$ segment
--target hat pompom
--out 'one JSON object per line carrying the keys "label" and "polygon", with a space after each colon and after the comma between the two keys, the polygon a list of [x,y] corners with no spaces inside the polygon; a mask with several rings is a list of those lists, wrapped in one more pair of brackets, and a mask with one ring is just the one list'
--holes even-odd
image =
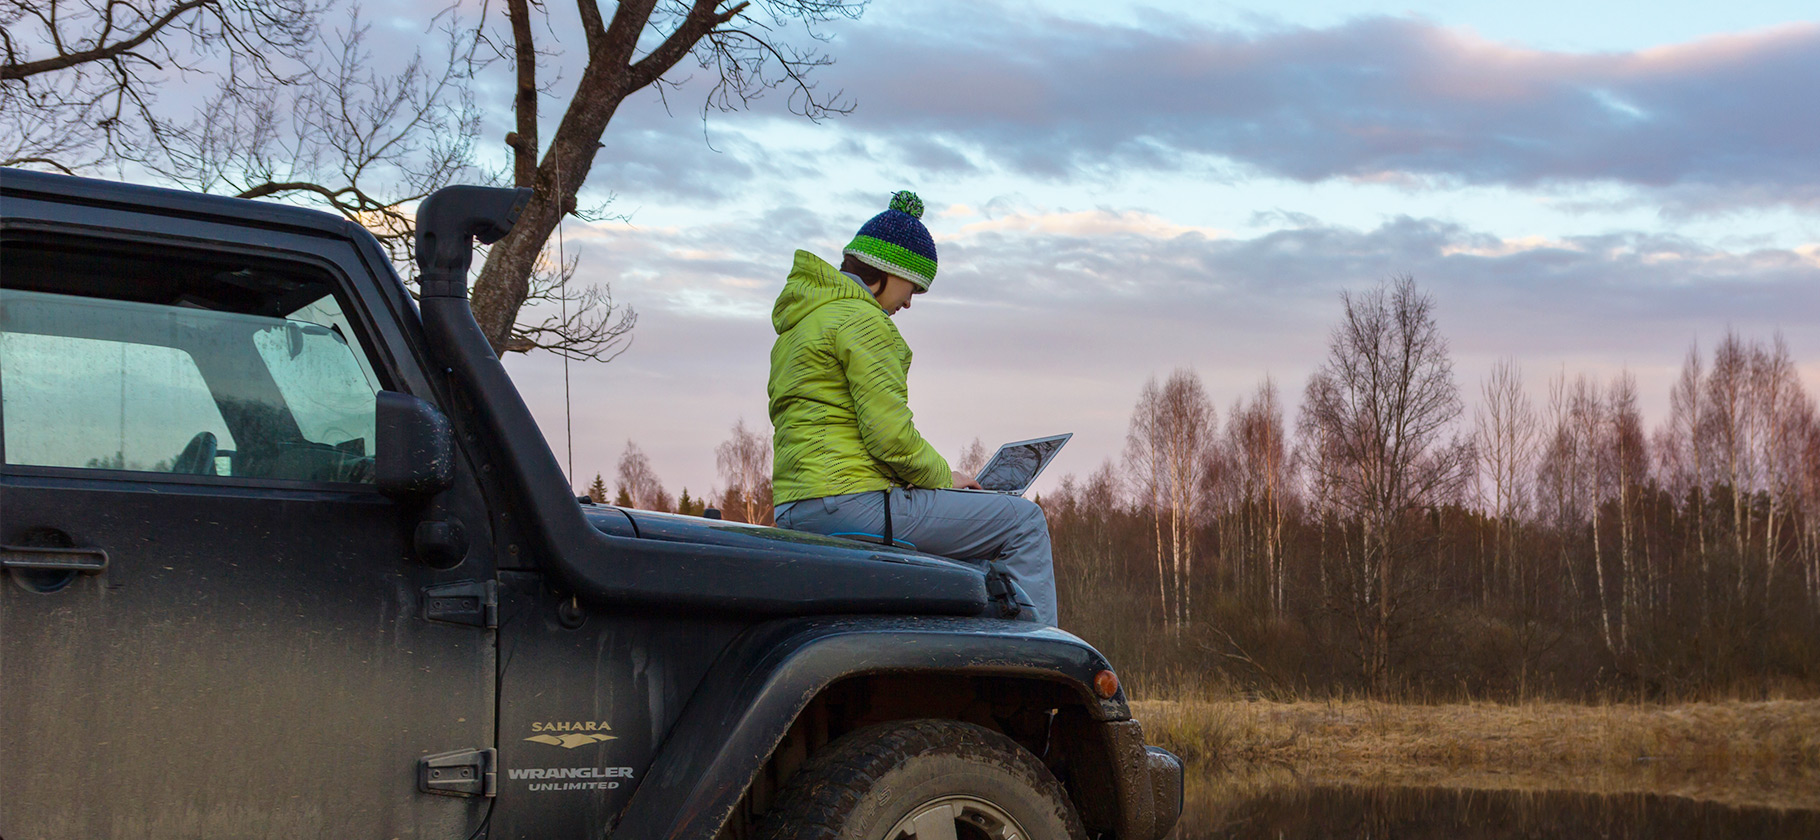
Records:
{"label": "hat pompom", "polygon": [[913,192],[905,190],[893,193],[888,209],[902,211],[915,219],[920,219],[925,209],[923,201]]}

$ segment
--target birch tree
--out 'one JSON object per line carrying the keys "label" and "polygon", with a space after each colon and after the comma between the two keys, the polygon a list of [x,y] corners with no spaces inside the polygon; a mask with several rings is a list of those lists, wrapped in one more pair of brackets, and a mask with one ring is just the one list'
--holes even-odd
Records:
{"label": "birch tree", "polygon": [[1363,538],[1355,563],[1361,574],[1355,614],[1363,640],[1362,663],[1367,680],[1380,694],[1389,692],[1392,676],[1392,651],[1400,620],[1399,565],[1415,548],[1405,526],[1413,515],[1456,497],[1470,471],[1471,443],[1452,434],[1462,408],[1446,343],[1435,321],[1432,300],[1418,290],[1412,278],[1400,277],[1365,293],[1341,293],[1345,316],[1330,336],[1328,357],[1309,380],[1300,426],[1327,451],[1315,463],[1317,469],[1332,471],[1322,478],[1334,488],[1336,505],[1362,526]]}
{"label": "birch tree", "polygon": [[1737,588],[1740,595],[1744,593],[1746,560],[1745,541],[1749,530],[1746,496],[1755,472],[1749,439],[1752,429],[1750,413],[1750,352],[1739,335],[1728,330],[1715,349],[1713,366],[1706,383],[1707,422],[1702,426],[1716,459],[1719,474],[1729,489],[1734,550],[1732,560],[1737,569]]}
{"label": "birch tree", "polygon": [[[1126,459],[1135,480],[1134,492],[1151,508],[1159,579],[1159,595],[1165,613],[1177,629],[1186,627],[1193,619],[1192,588],[1194,581],[1194,526],[1199,508],[1206,449],[1212,443],[1215,413],[1198,376],[1192,370],[1177,369],[1161,386],[1151,377],[1142,390],[1127,438]],[[1163,539],[1166,520],[1168,540]]]}
{"label": "birch tree", "polygon": [[1793,444],[1798,434],[1800,411],[1805,395],[1784,339],[1778,333],[1767,346],[1759,345],[1752,348],[1750,380],[1752,440],[1758,452],[1752,460],[1761,465],[1761,489],[1767,505],[1764,516],[1762,554],[1765,602],[1773,588],[1783,552],[1781,529],[1789,513],[1796,486]]}
{"label": "birch tree", "polygon": [[1259,386],[1248,403],[1239,403],[1228,415],[1226,449],[1237,487],[1237,511],[1245,535],[1245,550],[1258,556],[1266,601],[1272,611],[1281,612],[1285,606],[1286,569],[1283,556],[1283,532],[1285,517],[1285,495],[1291,481],[1291,465],[1282,409],[1274,382],[1267,378]]}
{"label": "birch tree", "polygon": [[963,451],[958,458],[953,461],[954,469],[961,472],[971,474],[978,472],[986,463],[990,454],[980,438],[976,437]]}
{"label": "birch tree", "polygon": [[1791,447],[1795,457],[1801,519],[1805,524],[1802,540],[1802,552],[1805,557],[1804,576],[1811,609],[1820,609],[1820,412],[1812,398],[1801,402],[1797,410],[1797,421],[1799,430]]}
{"label": "birch tree", "polygon": [[675,500],[668,494],[645,453],[630,439],[617,464],[617,481],[619,493],[633,508],[657,511],[671,511],[675,509]]}
{"label": "birch tree", "polygon": [[1619,530],[1619,639],[1621,647],[1629,647],[1631,621],[1640,609],[1639,599],[1643,586],[1642,562],[1639,553],[1641,508],[1647,480],[1649,460],[1634,376],[1627,370],[1620,373],[1609,385],[1606,398],[1608,427],[1606,436]]}
{"label": "birch tree", "polygon": [[1505,358],[1495,363],[1490,378],[1481,384],[1481,402],[1475,417],[1474,446],[1479,462],[1476,485],[1482,494],[1483,506],[1494,522],[1493,541],[1485,591],[1481,593],[1482,601],[1491,598],[1490,581],[1501,577],[1508,593],[1517,593],[1518,561],[1515,545],[1517,521],[1526,515],[1537,434],[1535,409],[1523,385],[1521,370],[1513,358]]}
{"label": "birch tree", "polygon": [[[1694,532],[1693,543],[1697,546],[1700,575],[1703,582],[1710,577],[1706,522],[1707,493],[1711,480],[1705,432],[1711,414],[1705,403],[1705,381],[1703,363],[1697,344],[1689,348],[1680,374],[1671,390],[1669,418],[1660,435],[1662,443],[1655,448],[1662,477],[1675,497],[1690,509],[1689,523]],[[1702,615],[1709,606],[1702,586]]]}
{"label": "birch tree", "polygon": [[748,428],[741,417],[732,429],[730,437],[716,447],[717,465],[730,493],[736,494],[746,523],[770,524],[772,513],[772,443],[768,436]]}

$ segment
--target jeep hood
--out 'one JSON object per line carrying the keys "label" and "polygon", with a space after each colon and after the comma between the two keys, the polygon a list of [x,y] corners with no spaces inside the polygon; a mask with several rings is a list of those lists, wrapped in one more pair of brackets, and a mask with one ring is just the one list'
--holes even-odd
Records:
{"label": "jeep hood", "polygon": [[[722,548],[780,554],[795,560],[778,573],[792,573],[791,565],[817,569],[820,584],[831,591],[839,591],[848,583],[873,582],[882,577],[898,577],[910,567],[973,573],[983,583],[985,572],[978,566],[910,550],[773,527],[602,505],[581,505],[585,518],[597,529],[612,536],[682,544],[708,552]],[[888,611],[893,613],[963,615],[977,615],[986,611],[984,583],[961,590],[906,589]]]}

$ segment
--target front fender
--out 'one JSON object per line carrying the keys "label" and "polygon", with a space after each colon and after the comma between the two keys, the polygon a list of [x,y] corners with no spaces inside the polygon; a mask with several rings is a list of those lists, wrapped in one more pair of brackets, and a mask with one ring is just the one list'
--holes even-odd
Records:
{"label": "front fender", "polygon": [[979,619],[870,617],[783,620],[755,626],[729,644],[677,720],[613,833],[621,837],[713,840],[744,793],[800,713],[819,692],[842,678],[881,673],[932,673],[1033,678],[1064,684],[1080,694],[1083,708],[1097,721],[1120,721],[1130,719],[1123,692],[1103,701],[1090,688],[1094,675],[1111,666],[1087,643],[1061,630],[1023,622]]}

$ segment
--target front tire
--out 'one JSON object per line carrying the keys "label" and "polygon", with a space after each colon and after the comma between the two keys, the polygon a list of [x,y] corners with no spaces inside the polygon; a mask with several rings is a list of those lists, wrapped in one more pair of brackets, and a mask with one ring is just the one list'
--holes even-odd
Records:
{"label": "front tire", "polygon": [[927,719],[890,722],[860,729],[841,737],[810,758],[790,779],[762,823],[760,837],[771,840],[1085,840],[1086,833],[1059,782],[1035,756],[1005,736],[976,725],[956,721]]}

